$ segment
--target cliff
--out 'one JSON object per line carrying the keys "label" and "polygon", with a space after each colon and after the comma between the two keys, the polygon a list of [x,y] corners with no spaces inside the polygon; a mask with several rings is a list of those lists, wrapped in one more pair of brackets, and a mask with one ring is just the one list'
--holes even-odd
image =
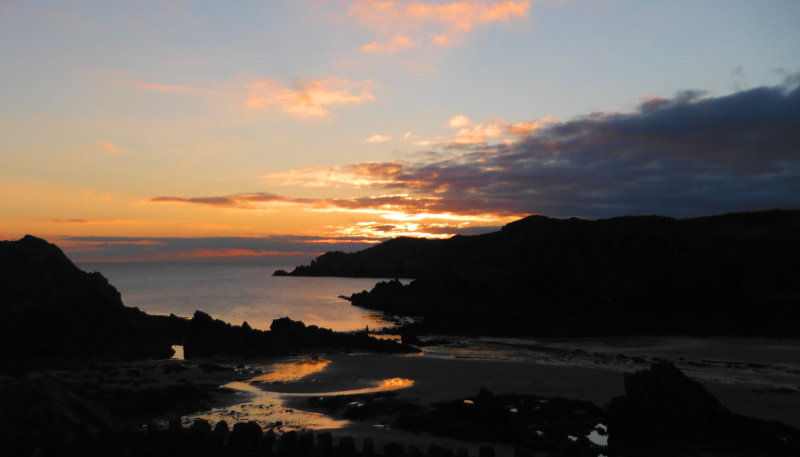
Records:
{"label": "cliff", "polygon": [[172,355],[171,340],[154,325],[153,318],[135,308],[125,307],[117,290],[99,272],[87,273],[75,266],[57,246],[42,239],[28,235],[17,241],[0,241],[0,357],[23,359],[32,357],[56,359],[64,357],[92,355],[99,356],[143,357],[168,357]]}
{"label": "cliff", "polygon": [[[800,210],[776,210],[750,213],[737,213],[681,220],[657,216],[631,216],[600,220],[564,219],[532,216],[509,224],[497,232],[473,236],[458,236],[440,241],[405,239],[405,249],[387,250],[393,254],[383,260],[398,265],[407,258],[416,265],[414,279],[407,287],[395,281],[377,285],[373,290],[350,295],[352,304],[396,314],[426,317],[431,331],[547,335],[697,334],[800,336],[800,266],[795,260],[800,254]],[[359,259],[367,258],[378,264],[382,245],[358,253],[321,256],[311,270],[322,272],[320,265],[335,257],[341,275]],[[374,276],[360,269],[360,276]]]}

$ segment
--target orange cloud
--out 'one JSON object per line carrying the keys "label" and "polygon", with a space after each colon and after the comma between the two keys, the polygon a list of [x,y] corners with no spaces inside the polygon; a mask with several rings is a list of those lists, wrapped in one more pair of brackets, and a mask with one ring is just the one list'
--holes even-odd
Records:
{"label": "orange cloud", "polygon": [[346,184],[358,187],[366,187],[391,183],[394,176],[401,174],[405,165],[401,162],[391,161],[389,162],[365,162],[353,164],[343,167],[335,167],[324,169],[320,167],[311,169],[289,170],[283,172],[264,175],[260,178],[271,185],[299,185],[307,187],[326,187],[339,184]]}
{"label": "orange cloud", "polygon": [[350,93],[350,88],[357,85],[345,79],[337,78],[330,78],[321,80],[302,81],[297,83],[295,88],[281,88],[281,84],[274,81],[264,80],[252,83],[245,99],[245,106],[250,109],[260,109],[272,106],[280,107],[284,112],[304,117],[322,117],[329,114],[326,105],[358,104],[375,99],[367,87],[368,82],[360,84],[361,94]]}
{"label": "orange cloud", "polygon": [[366,139],[365,141],[373,143],[383,142],[391,140],[391,137],[378,134],[376,134]]}
{"label": "orange cloud", "polygon": [[[526,19],[530,8],[530,1],[498,1],[472,0],[443,3],[429,3],[418,1],[357,0],[349,9],[349,14],[363,23],[390,33],[395,33],[395,37],[401,36],[409,43],[419,41],[397,33],[403,31],[417,32],[422,27],[434,26],[444,26],[449,35],[470,32],[475,26],[498,22],[509,22],[513,19]],[[445,45],[452,43],[452,37],[437,31],[428,31],[433,43],[437,45]],[[362,50],[369,52],[388,45],[376,41],[362,47]]]}
{"label": "orange cloud", "polygon": [[444,46],[450,44],[451,44],[452,40],[451,39],[448,35],[441,35],[433,33],[430,34],[432,42],[437,45]]}
{"label": "orange cloud", "polygon": [[448,121],[448,126],[452,128],[460,128],[465,127],[471,124],[469,118],[465,115],[456,115]]}
{"label": "orange cloud", "polygon": [[[329,116],[328,107],[334,105],[349,105],[358,104],[376,99],[369,89],[370,81],[355,83],[343,78],[332,77],[318,80],[301,80],[287,88],[281,80],[259,80],[251,83],[241,91],[213,90],[189,86],[171,86],[133,81],[127,81],[116,84],[128,84],[143,90],[184,93],[193,95],[218,96],[239,100],[243,108],[250,111],[261,110],[276,107],[285,113],[305,118]],[[110,151],[115,146],[109,142],[103,142],[100,147]]]}
{"label": "orange cloud", "polygon": [[454,138],[439,137],[435,140],[420,140],[411,143],[417,146],[448,145],[464,145],[486,143],[491,139],[511,136],[516,138],[512,139],[508,138],[501,140],[506,144],[511,144],[519,140],[519,137],[529,136],[534,131],[548,127],[557,122],[553,117],[549,116],[529,122],[518,122],[514,125],[510,122],[498,119],[491,120],[475,125],[465,114],[454,115],[448,122],[446,126],[458,130]]}
{"label": "orange cloud", "polygon": [[405,7],[405,12],[410,16],[445,23],[449,25],[451,32],[463,32],[471,30],[475,25],[498,21],[509,22],[514,17],[525,18],[530,7],[530,1],[500,1],[494,2],[489,5],[485,5],[477,1],[464,1],[442,4],[434,4],[418,2],[411,3]]}
{"label": "orange cloud", "polygon": [[549,116],[527,123],[519,122],[512,125],[511,123],[503,121],[498,121],[499,124],[504,125],[506,134],[518,136],[522,136],[530,134],[533,131],[544,128],[557,122],[553,117]]}
{"label": "orange cloud", "polygon": [[356,0],[349,10],[349,14],[364,24],[379,30],[384,39],[375,40],[361,47],[362,52],[388,54],[417,47],[427,35],[432,46],[449,46],[463,41],[453,35],[463,35],[477,26],[497,22],[509,23],[514,19],[526,19],[530,8],[530,1],[500,1],[472,0],[443,3],[434,3],[411,1]]}
{"label": "orange cloud", "polygon": [[[320,212],[347,212],[378,215],[386,220],[407,223],[424,220],[435,220],[488,223],[508,221],[521,215],[507,211],[489,212],[467,208],[450,207],[441,197],[431,196],[410,196],[406,194],[330,199],[293,198],[269,194],[253,193],[219,197],[198,197],[194,198],[172,197],[155,197],[147,201],[154,203],[176,203],[205,205],[213,207],[243,210],[265,209],[264,206],[252,205],[252,203],[285,203],[307,207],[308,210]],[[437,179],[437,174],[423,176],[416,182],[406,180],[401,185],[408,188],[430,187],[431,181]],[[391,187],[391,184],[384,184],[384,187]]]}
{"label": "orange cloud", "polygon": [[101,141],[99,144],[99,148],[104,151],[114,153],[121,152],[124,150],[111,142],[109,141]]}
{"label": "orange cloud", "polygon": [[391,37],[391,39],[386,42],[382,43],[375,41],[361,47],[362,52],[374,53],[389,54],[413,48],[417,46],[420,42],[403,35],[396,34]]}
{"label": "orange cloud", "polygon": [[239,249],[230,248],[228,249],[200,249],[192,251],[172,254],[174,258],[187,259],[222,257],[240,257],[263,256],[274,256],[287,255],[291,256],[308,255],[308,253],[302,252],[270,251]]}
{"label": "orange cloud", "polygon": [[[289,256],[317,256],[323,253],[316,253],[289,251],[267,251],[240,249],[232,249],[198,249],[186,251],[174,252],[141,252],[134,254],[130,254],[118,257],[102,257],[81,259],[85,262],[163,262],[178,261],[207,260],[243,257],[247,258]],[[93,250],[86,250],[85,252],[90,252]]]}

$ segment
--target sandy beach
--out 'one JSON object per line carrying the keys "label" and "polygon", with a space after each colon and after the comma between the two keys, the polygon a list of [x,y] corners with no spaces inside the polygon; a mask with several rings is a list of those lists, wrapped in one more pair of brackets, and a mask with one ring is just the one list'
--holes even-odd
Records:
{"label": "sandy beach", "polygon": [[[438,402],[475,396],[481,388],[497,393],[511,393],[564,397],[592,402],[601,407],[616,396],[624,394],[624,373],[645,369],[658,359],[670,359],[689,376],[697,380],[734,413],[800,426],[800,342],[762,339],[630,338],[607,340],[550,340],[546,341],[480,338],[476,339],[460,338],[443,345],[425,347],[425,352],[418,355],[392,355],[367,353],[305,354],[287,358],[244,361],[225,359],[203,360],[166,360],[121,364],[110,367],[96,366],[77,371],[51,372],[52,376],[77,384],[102,383],[121,389],[136,389],[145,387],[198,386],[211,390],[221,385],[227,389],[215,392],[206,408],[183,417],[184,424],[203,417],[213,423],[224,420],[230,424],[242,421],[257,421],[263,429],[331,431],[336,436],[355,436],[358,442],[370,437],[380,447],[392,440],[426,449],[432,443],[455,449],[463,446],[476,456],[480,444],[391,429],[392,417],[373,417],[363,421],[349,421],[309,407],[308,398],[393,390],[398,400],[407,400],[423,406]],[[501,457],[514,455],[511,446],[498,445],[496,450]]]}

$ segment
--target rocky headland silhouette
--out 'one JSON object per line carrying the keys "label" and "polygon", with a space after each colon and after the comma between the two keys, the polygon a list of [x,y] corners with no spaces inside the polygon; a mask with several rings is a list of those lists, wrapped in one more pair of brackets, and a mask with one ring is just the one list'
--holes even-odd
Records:
{"label": "rocky headland silhouette", "polygon": [[407,286],[396,280],[381,282],[372,289],[344,297],[355,305],[392,314],[425,317],[415,328],[421,333],[455,333],[554,336],[610,336],[672,334],[800,337],[800,264],[794,260],[800,257],[800,210],[772,210],[683,219],[655,216],[627,216],[601,220],[565,219],[532,216],[510,223],[497,232],[439,240],[397,238],[355,253],[329,252],[287,274],[291,276],[341,276],[414,278]]}

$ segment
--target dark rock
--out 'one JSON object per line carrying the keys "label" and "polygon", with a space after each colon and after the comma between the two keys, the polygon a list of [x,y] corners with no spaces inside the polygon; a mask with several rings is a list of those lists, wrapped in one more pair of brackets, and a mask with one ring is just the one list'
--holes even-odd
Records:
{"label": "dark rock", "polygon": [[685,376],[672,362],[660,361],[647,370],[625,375],[626,396],[615,399],[607,407],[612,413],[608,423],[609,449],[621,455],[692,455],[694,449],[704,448],[709,452],[742,454],[783,455],[800,455],[800,430],[778,422],[760,420],[733,414],[697,382]]}
{"label": "dark rock", "polygon": [[218,445],[227,446],[229,438],[229,427],[226,421],[222,420],[216,424],[213,430],[213,442]]}
{"label": "dark rock", "polygon": [[203,419],[195,419],[192,424],[190,431],[190,436],[196,441],[211,441],[212,433],[212,429],[210,424],[207,420]]}
{"label": "dark rock", "polygon": [[347,436],[339,438],[339,451],[342,457],[354,457],[357,453],[355,439],[351,436]]}
{"label": "dark rock", "polygon": [[479,449],[479,457],[495,457],[495,448],[492,446],[481,446]]}
{"label": "dark rock", "polygon": [[328,449],[333,447],[333,438],[331,432],[323,432],[318,434],[317,433],[317,438],[318,446],[324,449]]}
{"label": "dark rock", "polygon": [[[260,426],[255,421],[250,421],[248,422],[239,422],[233,425],[233,429],[230,435],[229,442],[230,446],[240,449],[249,451],[253,451],[257,449],[262,439],[263,432]],[[295,443],[296,445],[296,432],[294,432]]]}
{"label": "dark rock", "polygon": [[177,416],[169,417],[168,424],[168,429],[170,436],[174,439],[179,438],[183,436],[184,430],[181,417]]}
{"label": "dark rock", "polygon": [[397,442],[393,441],[388,443],[384,446],[384,457],[403,457],[405,454],[405,449],[403,445]]}
{"label": "dark rock", "polygon": [[365,457],[371,457],[375,455],[374,442],[370,439],[368,438],[364,440],[362,448],[362,456]]}
{"label": "dark rock", "polygon": [[445,455],[445,451],[443,447],[439,445],[435,444],[431,444],[428,449],[428,457],[444,457]]}
{"label": "dark rock", "polygon": [[161,319],[149,316],[135,308],[128,308],[123,305],[120,294],[99,272],[87,273],[75,266],[57,246],[35,237],[27,235],[18,241],[0,241],[0,367],[8,366],[13,369],[20,369],[18,361],[29,364],[44,360],[62,360],[66,358],[83,358],[101,355],[122,358],[154,357],[167,358],[173,354],[171,344],[178,344],[161,332]]}

